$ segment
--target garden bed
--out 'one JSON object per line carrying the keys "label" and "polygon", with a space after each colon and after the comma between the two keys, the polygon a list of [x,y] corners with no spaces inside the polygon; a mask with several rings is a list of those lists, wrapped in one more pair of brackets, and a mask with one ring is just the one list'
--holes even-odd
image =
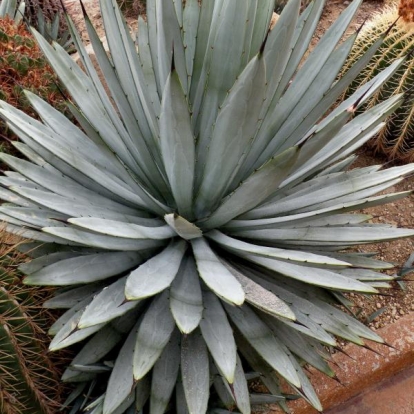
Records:
{"label": "garden bed", "polygon": [[[381,345],[373,343],[368,344],[376,352],[351,344],[343,348],[346,353],[336,353],[333,357],[332,367],[336,372],[340,382],[326,377],[311,367],[310,371],[310,378],[325,410],[334,407],[367,390],[371,387],[414,365],[414,312],[377,331],[390,346]],[[293,414],[316,414],[317,412],[302,399],[288,404]],[[256,413],[278,414],[283,412],[276,407],[264,406]],[[411,411],[400,411],[397,404],[392,413],[399,414],[406,412],[411,414]],[[372,411],[356,411],[356,413],[367,413]],[[392,412],[383,410],[383,414]],[[411,390],[405,390],[408,394]],[[335,414],[334,410],[331,414]]]}

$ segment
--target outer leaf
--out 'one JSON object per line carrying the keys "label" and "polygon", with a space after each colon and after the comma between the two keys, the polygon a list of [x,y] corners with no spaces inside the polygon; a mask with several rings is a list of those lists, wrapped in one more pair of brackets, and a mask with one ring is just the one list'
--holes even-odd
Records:
{"label": "outer leaf", "polygon": [[122,315],[139,305],[143,305],[142,301],[137,300],[125,303],[125,286],[127,278],[125,277],[113,283],[109,286],[103,289],[99,294],[95,296],[93,300],[86,308],[77,326],[81,329],[101,323],[107,322],[116,318],[117,317]]}
{"label": "outer leaf", "polygon": [[157,25],[156,6],[157,0],[148,0],[146,4],[147,6],[146,10],[148,26],[148,35],[149,47],[152,59],[152,63],[154,71],[154,73],[157,83],[159,92],[163,89],[159,86],[160,84],[160,77],[158,61],[158,55],[157,32]]}
{"label": "outer leaf", "polygon": [[68,227],[44,227],[42,231],[62,238],[71,241],[92,247],[96,247],[101,249],[112,250],[131,251],[144,250],[156,247],[161,247],[164,243],[161,241],[144,239],[146,240],[132,239],[128,239],[102,235],[96,233],[78,230],[76,228]]}
{"label": "outer leaf", "polygon": [[325,343],[332,343],[332,338],[326,335],[326,331],[362,346],[363,344],[361,338],[350,329],[347,323],[344,323],[333,317],[328,313],[322,310],[314,304],[312,299],[306,299],[283,288],[278,284],[274,284],[271,278],[265,276],[266,280],[263,280],[261,283],[276,294],[280,295],[285,300],[291,303],[291,307],[297,317],[298,322],[310,329],[309,331],[299,329],[294,324],[287,322],[288,325],[300,331]]}
{"label": "outer leaf", "polygon": [[168,294],[164,292],[154,299],[144,316],[139,328],[136,339],[133,363],[133,371],[135,380],[139,380],[143,378],[147,372],[151,369],[160,356],[169,340],[175,325],[169,309]]}
{"label": "outer leaf", "polygon": [[53,339],[49,346],[50,351],[55,351],[67,347],[83,340],[93,334],[99,331],[105,324],[98,324],[88,328],[76,330],[76,326],[81,316],[83,309],[82,309],[70,318],[65,324],[59,331]]}
{"label": "outer leaf", "polygon": [[65,259],[76,257],[80,255],[80,253],[75,251],[60,251],[54,253],[46,254],[34,259],[29,262],[24,263],[19,266],[19,270],[25,274],[28,275],[36,272],[47,266],[51,265]]}
{"label": "outer leaf", "polygon": [[207,242],[202,237],[191,241],[194,254],[199,275],[210,289],[214,291],[218,296],[224,300],[237,305],[241,305],[244,301],[245,297],[244,292],[240,284],[237,280],[223,265],[212,250]]}
{"label": "outer leaf", "polygon": [[357,281],[332,271],[316,268],[297,265],[293,264],[246,254],[242,254],[243,257],[250,261],[273,271],[278,273],[294,279],[299,280],[312,285],[321,286],[330,289],[334,289],[348,291],[357,291],[371,293],[376,293],[376,290],[367,284]]}
{"label": "outer leaf", "polygon": [[[306,252],[268,247],[244,242],[230,237],[216,230],[212,230],[206,234],[206,237],[220,244],[224,248],[231,251],[242,251],[260,256],[277,258],[278,260],[291,261],[302,263],[313,263],[319,265],[336,266],[339,268],[350,265],[348,262],[336,259],[332,260],[324,256]],[[230,222],[228,228],[233,229],[233,226],[230,227]],[[235,226],[236,222],[232,222]]]}
{"label": "outer leaf", "polygon": [[152,378],[150,402],[150,410],[152,414],[162,414],[165,412],[176,383],[180,364],[180,336],[177,330],[174,332],[160,357],[154,366],[152,373]]}
{"label": "outer leaf", "polygon": [[[53,336],[57,334],[62,328],[64,328],[68,321],[74,317],[78,313],[83,311],[87,304],[90,303],[93,298],[93,294],[90,294],[86,297],[80,301],[58,318],[49,329],[48,334]],[[80,313],[77,318],[80,319]],[[71,329],[75,329],[74,325]]]}
{"label": "outer leaf", "polygon": [[153,257],[135,270],[128,276],[125,288],[125,295],[128,300],[136,300],[152,296],[167,288],[173,281],[178,271],[187,247],[187,243],[183,240],[178,241],[174,241],[159,254]]}
{"label": "outer leaf", "polygon": [[177,414],[189,414],[189,410],[188,409],[184,391],[183,385],[180,379],[176,386],[176,406],[175,406]]}
{"label": "outer leaf", "polygon": [[261,379],[265,385],[269,390],[272,394],[281,396],[282,392],[280,386],[280,380],[278,375],[263,359],[258,353],[255,349],[241,334],[237,334],[236,338],[238,346],[242,354],[248,362],[251,367],[256,371],[261,373]]}
{"label": "outer leaf", "polygon": [[0,199],[7,202],[12,203],[19,206],[28,207],[37,207],[37,205],[11,191],[7,190],[3,188],[0,188]]}
{"label": "outer leaf", "polygon": [[198,273],[192,256],[188,256],[183,259],[181,266],[174,280],[171,285],[170,292],[170,306],[172,314],[178,327],[182,333],[187,334],[191,333],[199,324],[202,317],[203,309],[203,302]]}
{"label": "outer leaf", "polygon": [[292,364],[296,369],[301,381],[302,387],[298,390],[301,395],[315,408],[319,411],[323,410],[322,406],[314,389],[308,378],[303,371],[301,367],[296,359],[290,352],[288,348],[282,344],[283,349],[288,356]]}
{"label": "outer leaf", "polygon": [[181,371],[183,386],[188,408],[189,414],[205,414],[207,410],[207,406],[209,397],[209,364],[207,348],[200,332],[197,330],[182,338],[181,353]]}
{"label": "outer leaf", "polygon": [[377,242],[383,240],[390,240],[398,238],[409,237],[414,236],[414,230],[404,229],[390,228],[382,226],[378,227],[357,226],[341,227],[310,227],[306,229],[281,229],[263,230],[241,231],[236,233],[240,237],[259,240],[274,241],[280,241],[282,244],[287,243],[306,245],[316,245],[321,246],[329,244],[332,245],[350,245]]}
{"label": "outer leaf", "polygon": [[84,299],[92,295],[101,290],[104,285],[96,284],[91,284],[71,289],[59,294],[56,296],[46,301],[43,305],[45,308],[56,309],[67,309],[71,308]]}
{"label": "outer leaf", "polygon": [[210,369],[214,388],[218,395],[218,398],[224,406],[228,409],[235,409],[235,404],[233,396],[230,388],[226,381],[219,373],[217,369],[214,364],[210,364]]}
{"label": "outer leaf", "polygon": [[[266,62],[266,67],[268,68],[267,79],[268,83],[267,92],[267,100],[263,104],[263,109],[267,110],[280,82],[287,64],[291,55],[291,51],[293,43],[293,38],[297,24],[298,16],[298,12],[301,4],[299,0],[294,0],[287,3],[279,17],[276,25],[268,35],[264,50],[264,55]],[[258,9],[262,8],[259,2]]]}
{"label": "outer leaf", "polygon": [[237,355],[237,361],[235,375],[235,380],[232,388],[235,401],[238,408],[242,414],[251,414],[251,406],[250,402],[248,386],[245,375],[239,355]]}
{"label": "outer leaf", "polygon": [[[78,218],[72,218],[68,219],[68,222],[91,231],[115,237],[137,239],[149,239],[158,240],[169,239],[175,236],[175,232],[168,226],[156,226],[161,223],[156,220],[146,219],[148,220],[142,219],[143,223],[147,222],[149,226],[135,224],[92,217],[82,217]],[[154,223],[154,227],[150,225]]]}
{"label": "outer leaf", "polygon": [[[115,329],[111,326],[107,325],[88,341],[72,361],[71,366],[76,365],[87,365],[97,363],[115,347],[122,339],[122,335]],[[62,381],[85,381],[93,378],[95,376],[88,374],[81,374],[73,370],[69,367],[65,371],[62,377]]]}
{"label": "outer leaf", "polygon": [[[361,87],[356,90],[356,92],[346,99],[339,105],[325,118],[320,122],[319,126],[323,126],[327,123],[340,112],[349,107],[356,102],[360,103],[359,104],[356,109],[357,109],[362,105],[377,92],[380,87],[386,82],[405,61],[406,57],[405,57],[394,60],[389,66],[379,73],[372,79]],[[377,42],[378,42],[376,47],[382,43],[381,37]],[[342,92],[345,89],[341,89]]]}
{"label": "outer leaf", "polygon": [[74,246],[78,247],[79,245],[78,243],[66,240],[62,238],[58,237],[51,236],[35,230],[26,230],[19,225],[17,226],[13,224],[8,224],[4,227],[6,231],[11,234],[15,234],[22,238],[27,238],[39,242],[43,242],[48,244],[55,243],[61,245]]}
{"label": "outer leaf", "polygon": [[240,308],[225,305],[225,308],[231,319],[242,334],[251,345],[261,355],[264,360],[284,378],[296,387],[300,387],[300,382],[295,369],[292,365],[287,356],[269,329],[259,317],[247,306]]}
{"label": "outer leaf", "polygon": [[116,252],[114,253],[101,253],[77,257],[64,260],[43,268],[27,277],[24,282],[28,284],[36,285],[40,284],[52,286],[55,285],[68,285],[85,283],[89,283],[105,279],[123,272],[141,263],[144,259],[139,253],[133,252]]}
{"label": "outer leaf", "polygon": [[128,337],[119,353],[110,377],[108,383],[107,390],[104,402],[103,414],[111,414],[123,403],[134,390],[133,364],[134,352],[134,348],[137,336],[137,332],[141,322],[141,320],[139,320],[134,327]]}
{"label": "outer leaf", "polygon": [[200,327],[203,337],[214,360],[217,367],[229,383],[233,383],[236,367],[236,344],[233,335],[232,329],[228,321],[225,313],[218,298],[211,292],[205,292],[203,296],[204,309],[203,318],[200,323]]}
{"label": "outer leaf", "polygon": [[290,328],[285,324],[272,317],[272,319],[267,321],[270,327],[274,327],[273,332],[277,334],[281,341],[295,354],[308,363],[327,375],[333,377],[335,373],[319,354],[314,347],[311,339]]}

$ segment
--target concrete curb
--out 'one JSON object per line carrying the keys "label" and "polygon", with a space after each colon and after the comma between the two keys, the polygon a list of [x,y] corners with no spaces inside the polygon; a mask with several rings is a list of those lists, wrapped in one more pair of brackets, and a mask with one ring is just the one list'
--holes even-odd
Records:
{"label": "concrete curb", "polygon": [[[333,359],[338,366],[332,366],[343,386],[313,369],[310,369],[310,378],[325,410],[334,407],[365,391],[371,387],[389,378],[397,373],[414,365],[414,313],[410,313],[396,322],[376,331],[384,340],[396,349],[370,342],[367,344],[380,354],[378,354],[352,344],[346,346],[345,351],[352,359],[341,353],[334,354]],[[302,399],[289,403],[292,414],[316,414],[317,412]],[[278,408],[270,405],[267,410],[261,411],[270,414],[278,414],[283,412]]]}

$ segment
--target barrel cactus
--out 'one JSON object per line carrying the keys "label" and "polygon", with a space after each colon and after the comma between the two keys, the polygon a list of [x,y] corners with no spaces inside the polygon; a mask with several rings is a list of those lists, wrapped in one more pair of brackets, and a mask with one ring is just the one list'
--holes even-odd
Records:
{"label": "barrel cactus", "polygon": [[[375,55],[366,67],[351,85],[345,95],[346,97],[353,93],[358,87],[367,83],[387,65],[395,59],[407,54],[414,48],[414,34],[413,25],[409,20],[413,9],[407,9],[407,2],[402,2],[400,6],[391,7],[378,14],[366,24],[356,42],[344,67],[344,73],[365,53],[366,49],[375,42],[376,37],[392,26],[389,33]],[[386,155],[390,158],[408,162],[414,161],[414,114],[412,94],[414,75],[414,58],[412,52],[405,62],[387,82],[361,107],[361,112],[383,101],[392,96],[409,91],[403,103],[387,121],[384,127],[370,143],[375,150]],[[396,21],[400,15],[400,20]]]}
{"label": "barrel cactus", "polygon": [[147,0],[147,19],[139,18],[137,37],[132,38],[115,0],[101,0],[101,10],[111,55],[107,55],[87,15],[86,24],[110,97],[71,22],[70,27],[86,73],[81,70],[58,44],[51,45],[36,33],[41,48],[77,105],[69,105],[82,130],[33,93],[26,94],[42,121],[34,119],[2,101],[0,114],[22,141],[14,145],[27,159],[2,154],[0,159],[13,170],[1,178],[0,196],[8,203],[0,208],[0,218],[8,222],[7,230],[33,241],[25,247],[34,259],[21,267],[27,285],[61,286],[62,290],[44,306],[68,310],[52,327],[51,351],[78,344],[78,353],[64,373],[63,380],[78,383],[72,409],[97,414],[148,413],[224,413],[233,410],[251,413],[248,379],[254,370],[274,397],[266,397],[285,405],[281,379],[319,410],[323,409],[301,365],[305,362],[334,378],[325,346],[337,347],[337,337],[366,347],[365,339],[382,343],[382,339],[335,304],[350,305],[346,292],[376,293],[394,278],[379,271],[393,266],[346,249],[356,245],[413,236],[414,231],[370,222],[370,216],[351,212],[404,197],[407,193],[375,195],[413,172],[414,165],[386,169],[377,166],[345,171],[354,159],[353,152],[382,128],[384,119],[406,99],[401,93],[355,117],[356,112],[406,60],[399,58],[332,111],[331,107],[375,52],[383,39],[379,38],[345,76],[335,81],[357,35],[340,42],[361,1],[354,1],[328,31],[310,55],[306,53],[325,2],[316,0],[300,15],[301,0],[289,0],[273,30],[268,30],[275,0],[217,0],[201,1]]}
{"label": "barrel cactus", "polygon": [[0,229],[0,358],[0,413],[5,414],[53,414],[57,412],[63,387],[59,383],[59,377],[55,367],[47,354],[47,334],[43,329],[51,319],[45,310],[41,311],[41,303],[50,293],[31,287],[21,285],[19,276],[16,272],[16,264],[20,256],[12,252],[10,236]]}

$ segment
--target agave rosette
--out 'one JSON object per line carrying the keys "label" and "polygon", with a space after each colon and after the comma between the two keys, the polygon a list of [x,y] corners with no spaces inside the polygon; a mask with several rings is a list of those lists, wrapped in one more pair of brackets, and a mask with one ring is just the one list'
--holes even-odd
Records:
{"label": "agave rosette", "polygon": [[40,35],[35,35],[45,54],[76,103],[70,107],[82,130],[34,94],[26,93],[42,121],[35,120],[2,101],[0,114],[22,141],[14,145],[28,159],[24,160],[3,153],[0,159],[14,170],[1,177],[0,195],[6,202],[0,209],[0,218],[8,222],[8,230],[34,241],[23,246],[33,260],[21,266],[27,284],[63,287],[57,296],[46,303],[47,307],[68,309],[52,327],[52,351],[86,340],[62,379],[79,383],[78,394],[92,385],[87,394],[96,397],[85,409],[92,413],[163,413],[174,404],[176,413],[200,414],[222,408],[209,398],[211,386],[226,408],[250,414],[250,401],[265,401],[249,394],[244,369],[256,371],[273,396],[264,398],[284,405],[280,377],[320,411],[320,403],[301,367],[305,361],[333,378],[325,346],[336,346],[336,336],[363,346],[365,339],[381,342],[381,338],[334,304],[350,305],[344,292],[377,293],[377,288],[387,287],[392,277],[378,271],[392,266],[369,256],[345,250],[350,246],[412,236],[414,231],[369,223],[370,216],[350,212],[405,197],[407,193],[375,195],[414,171],[413,164],[384,170],[376,166],[345,171],[354,159],[353,152],[382,128],[384,120],[405,97],[397,95],[355,117],[353,112],[389,78],[404,59],[397,60],[326,116],[327,111],[377,50],[380,38],[340,80],[335,81],[357,34],[339,43],[361,1],[352,2],[301,65],[325,2],[316,0],[300,15],[300,0],[290,0],[272,31],[268,31],[274,0],[230,0],[188,1],[147,0],[147,20],[139,19],[137,39],[133,40],[114,0],[101,0],[101,9],[110,50],[109,58],[86,15],[90,39],[106,83],[105,88],[70,21],[72,36],[81,55],[85,74],[58,44],[49,45]]}

